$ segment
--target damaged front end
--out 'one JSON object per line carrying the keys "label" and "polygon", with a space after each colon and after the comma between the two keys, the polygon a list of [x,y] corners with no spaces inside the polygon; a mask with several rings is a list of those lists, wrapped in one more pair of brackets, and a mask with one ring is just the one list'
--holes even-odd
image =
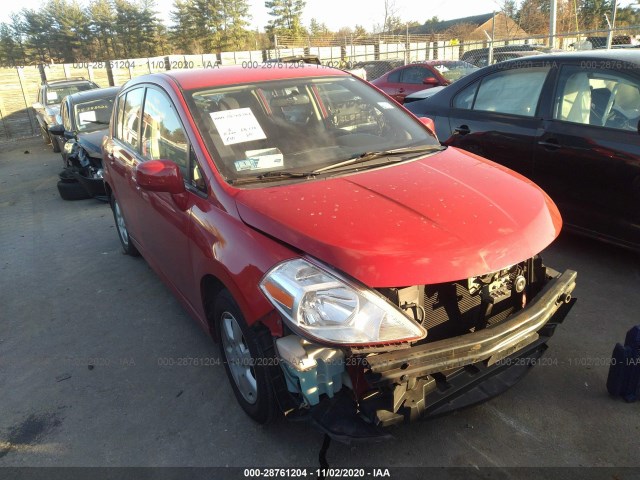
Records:
{"label": "damaged front end", "polygon": [[[540,258],[536,256],[516,265],[485,275],[443,284],[378,289],[378,293],[425,333],[422,338],[395,342],[371,337],[369,344],[338,344],[340,334],[310,330],[313,334],[288,320],[289,333],[275,342],[283,379],[281,390],[276,389],[285,413],[294,416],[303,414],[333,438],[344,441],[356,439],[382,439],[388,434],[380,428],[441,414],[487,400],[512,386],[534,366],[547,348],[547,342],[574,304],[572,293],[576,284],[576,272],[568,270],[561,274],[544,266]],[[337,312],[338,317],[354,311],[356,324],[359,311],[351,295],[328,283],[324,286],[314,287],[313,300],[322,307],[319,311]],[[374,325],[388,334],[410,336],[411,330],[385,318]],[[301,306],[281,292],[271,288],[267,295],[277,307],[279,302],[287,303],[292,311]],[[337,337],[330,342],[317,340],[319,336]],[[321,297],[333,287],[331,299]],[[302,302],[308,302],[308,292],[301,296]]]}
{"label": "damaged front end", "polygon": [[85,191],[92,197],[105,202],[109,201],[104,187],[102,158],[98,155],[92,155],[88,153],[86,149],[82,147],[81,142],[72,140],[65,143],[63,153],[67,166],[64,171],[64,177],[74,179],[81,184]]}

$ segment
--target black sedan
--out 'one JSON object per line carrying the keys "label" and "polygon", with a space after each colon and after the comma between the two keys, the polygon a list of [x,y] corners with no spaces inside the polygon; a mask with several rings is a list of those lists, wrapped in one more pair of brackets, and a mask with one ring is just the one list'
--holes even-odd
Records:
{"label": "black sedan", "polygon": [[567,227],[575,231],[631,248],[640,249],[640,52],[615,50],[543,55],[510,61],[484,68],[428,98],[408,104],[406,108],[419,116],[427,116],[434,120],[438,137],[443,144],[462,148],[500,163],[529,177],[541,186],[559,206]]}
{"label": "black sedan", "polygon": [[60,175],[58,186],[59,193],[63,199],[71,200],[94,197],[100,200],[106,199],[102,177],[101,145],[103,136],[107,132],[114,100],[120,87],[108,87],[110,88],[95,89],[66,96],[61,103],[60,116],[60,124],[49,128],[53,140],[59,143],[65,169]]}

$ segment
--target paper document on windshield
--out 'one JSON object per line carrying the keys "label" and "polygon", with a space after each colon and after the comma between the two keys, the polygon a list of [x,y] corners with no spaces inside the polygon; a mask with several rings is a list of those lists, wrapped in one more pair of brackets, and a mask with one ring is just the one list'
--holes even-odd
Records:
{"label": "paper document on windshield", "polygon": [[211,112],[210,115],[221,138],[224,145],[230,145],[252,141],[267,138],[257,119],[250,108],[238,108],[240,109],[227,110],[216,112]]}
{"label": "paper document on windshield", "polygon": [[246,151],[245,154],[247,158],[243,160],[236,161],[235,164],[236,171],[253,170],[278,168],[283,166],[283,153],[277,148],[266,148],[268,149],[250,150]]}
{"label": "paper document on windshield", "polygon": [[92,110],[91,111],[87,111],[81,112],[78,114],[79,120],[81,124],[84,124],[92,122],[96,122],[97,118],[96,117],[96,112]]}

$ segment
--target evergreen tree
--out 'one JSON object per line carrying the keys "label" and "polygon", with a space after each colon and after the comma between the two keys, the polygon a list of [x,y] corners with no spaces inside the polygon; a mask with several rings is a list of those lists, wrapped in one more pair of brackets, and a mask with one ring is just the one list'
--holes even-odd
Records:
{"label": "evergreen tree", "polygon": [[306,32],[302,24],[301,19],[302,13],[307,3],[303,0],[267,0],[264,5],[269,11],[269,15],[274,17],[269,23],[266,28],[270,34],[274,34],[287,35],[296,38],[303,36]]}

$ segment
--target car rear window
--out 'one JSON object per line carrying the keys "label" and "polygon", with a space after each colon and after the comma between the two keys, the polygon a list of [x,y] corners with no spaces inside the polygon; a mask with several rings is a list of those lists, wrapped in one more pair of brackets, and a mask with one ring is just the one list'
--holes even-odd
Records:
{"label": "car rear window", "polygon": [[62,87],[57,87],[49,86],[46,91],[46,105],[54,105],[59,104],[64,97],[81,91],[91,90],[96,87],[90,84],[77,84],[75,85],[69,85]]}

